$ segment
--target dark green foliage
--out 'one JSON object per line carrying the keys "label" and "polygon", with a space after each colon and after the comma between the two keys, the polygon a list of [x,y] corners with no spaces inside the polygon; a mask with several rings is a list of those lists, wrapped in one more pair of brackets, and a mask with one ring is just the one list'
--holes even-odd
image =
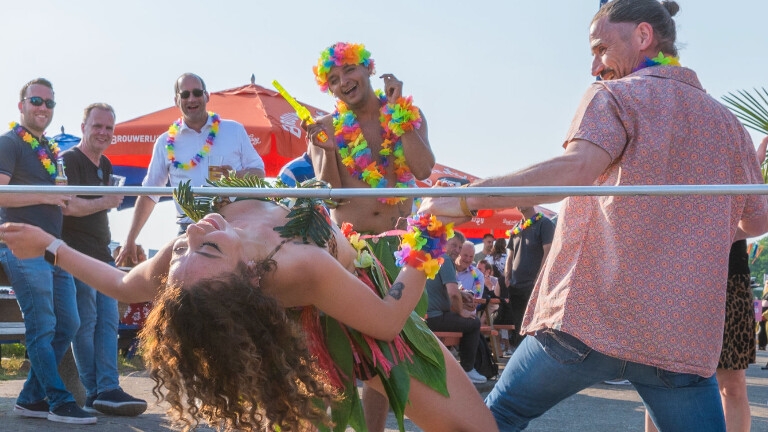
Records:
{"label": "dark green foliage", "polygon": [[[270,197],[268,198],[254,198],[259,200],[270,201],[284,205],[291,209],[287,216],[289,220],[286,225],[274,228],[282,237],[287,238],[301,237],[304,243],[309,243],[309,239],[320,247],[324,247],[333,234],[331,220],[325,205],[335,204],[331,201],[320,198],[309,198],[303,197],[292,199]],[[231,202],[228,197],[219,197],[195,196],[189,181],[179,184],[173,195],[186,215],[196,222],[203,218],[206,214],[217,212],[225,205]],[[217,181],[207,181],[211,186],[218,187],[259,188],[263,189],[272,188],[287,188],[279,179],[274,185],[254,175],[247,175],[241,178],[233,177],[223,178]],[[327,183],[317,180],[307,180],[296,187],[301,189],[328,188]]]}
{"label": "dark green foliage", "polygon": [[[768,134],[768,92],[765,88],[759,89],[754,89],[754,95],[744,90],[740,90],[722,97],[728,107],[745,126],[761,133]],[[762,175],[765,183],[768,183],[768,159],[762,161],[761,166]]]}
{"label": "dark green foliage", "polygon": [[331,227],[330,215],[319,199],[302,198],[298,198],[287,216],[289,220],[286,225],[274,228],[282,237],[287,238],[301,237],[304,243],[309,243],[308,236],[317,246],[324,247],[333,234]]}
{"label": "dark green foliage", "polygon": [[759,90],[754,88],[755,96],[744,90],[740,90],[722,97],[726,104],[742,122],[745,126],[759,132],[768,134],[768,91],[764,88]]}

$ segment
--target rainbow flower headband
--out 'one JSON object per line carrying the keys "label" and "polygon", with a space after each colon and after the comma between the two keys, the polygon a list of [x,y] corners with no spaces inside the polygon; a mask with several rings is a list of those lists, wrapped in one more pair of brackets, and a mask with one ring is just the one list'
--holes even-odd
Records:
{"label": "rainbow flower headband", "polygon": [[365,49],[364,44],[356,44],[340,42],[327,48],[322,52],[316,66],[313,66],[313,71],[317,83],[320,87],[321,91],[326,92],[328,91],[327,75],[332,67],[350,64],[368,66],[374,66],[374,60],[370,58],[371,53]]}
{"label": "rainbow flower headband", "polygon": [[454,236],[453,223],[444,224],[431,214],[417,214],[407,219],[408,229],[402,238],[400,250],[394,253],[397,266],[402,267],[407,265],[425,272],[428,279],[434,279],[443,262],[443,256],[448,240]]}

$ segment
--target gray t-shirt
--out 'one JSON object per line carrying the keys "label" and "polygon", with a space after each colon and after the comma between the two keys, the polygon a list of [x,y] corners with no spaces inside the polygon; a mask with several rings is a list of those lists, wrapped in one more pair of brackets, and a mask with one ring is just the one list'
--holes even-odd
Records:
{"label": "gray t-shirt", "polygon": [[[54,178],[46,171],[38,157],[37,151],[32,149],[31,145],[24,141],[12,130],[0,136],[0,174],[4,174],[10,177],[9,185],[47,185],[52,193],[54,185]],[[61,234],[63,216],[60,208],[55,205],[39,204],[21,207],[6,207],[0,208],[0,223],[11,222],[25,223],[37,226],[55,237],[59,238]],[[40,145],[45,148],[52,163],[56,163],[52,153],[48,149],[46,140],[41,140]]]}
{"label": "gray t-shirt", "polygon": [[427,279],[425,287],[428,297],[427,317],[430,318],[440,316],[451,310],[451,302],[445,285],[449,283],[457,283],[455,265],[447,254],[443,256],[444,261],[440,269],[434,279]]}

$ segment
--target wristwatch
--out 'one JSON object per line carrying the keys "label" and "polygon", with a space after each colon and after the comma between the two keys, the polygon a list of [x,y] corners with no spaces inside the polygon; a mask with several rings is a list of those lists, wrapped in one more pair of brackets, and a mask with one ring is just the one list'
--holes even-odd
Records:
{"label": "wristwatch", "polygon": [[52,265],[57,265],[57,250],[66,243],[60,239],[55,239],[46,247],[44,257],[45,260]]}

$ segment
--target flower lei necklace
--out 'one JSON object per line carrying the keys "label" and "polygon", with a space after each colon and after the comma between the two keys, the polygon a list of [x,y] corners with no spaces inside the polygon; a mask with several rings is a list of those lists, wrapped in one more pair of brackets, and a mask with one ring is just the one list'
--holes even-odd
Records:
{"label": "flower lei necklace", "polygon": [[681,66],[679,61],[679,57],[671,56],[664,56],[663,52],[659,52],[658,56],[652,59],[648,57],[645,58],[644,62],[634,69],[633,72],[637,71],[644,68],[649,67],[660,65],[669,66]]}
{"label": "flower lei necklace", "polygon": [[[40,142],[24,128],[16,122],[10,122],[10,128],[25,142],[30,144],[31,148],[37,152],[38,158],[46,171],[50,174],[51,178],[55,178],[56,174],[56,167],[50,157],[45,145],[40,145]],[[54,159],[58,158],[59,149],[57,143],[51,139],[48,143]]]}
{"label": "flower lei necklace", "polygon": [[168,159],[173,167],[186,171],[198,165],[210,152],[219,129],[220,119],[217,113],[212,112],[208,112],[209,117],[212,121],[211,129],[203,147],[188,163],[184,163],[180,162],[175,159],[175,151],[174,146],[176,137],[181,126],[182,118],[177,119],[169,128],[166,147]]}
{"label": "flower lei necklace", "polygon": [[481,297],[483,288],[480,282],[480,278],[479,273],[474,265],[469,265],[469,269],[473,278],[473,290],[475,297]]}
{"label": "flower lei necklace", "polygon": [[517,235],[521,232],[529,227],[534,223],[540,220],[544,215],[540,212],[539,212],[531,218],[526,219],[513,228],[512,232],[511,230],[512,235]]}
{"label": "flower lei necklace", "polygon": [[[411,97],[398,99],[396,104],[388,104],[386,98],[381,90],[377,90],[376,94],[381,103],[380,118],[383,141],[379,152],[380,164],[375,161],[355,115],[342,101],[338,101],[336,111],[333,115],[334,134],[342,161],[351,175],[363,181],[373,188],[380,188],[387,187],[387,181],[385,177],[388,164],[388,156],[394,155],[394,167],[397,178],[396,188],[406,188],[415,187],[415,179],[406,162],[401,137],[406,132],[420,127],[421,119],[418,108],[412,105]],[[391,197],[389,198],[378,198],[380,202],[391,205],[397,204],[406,200],[402,197]]]}

